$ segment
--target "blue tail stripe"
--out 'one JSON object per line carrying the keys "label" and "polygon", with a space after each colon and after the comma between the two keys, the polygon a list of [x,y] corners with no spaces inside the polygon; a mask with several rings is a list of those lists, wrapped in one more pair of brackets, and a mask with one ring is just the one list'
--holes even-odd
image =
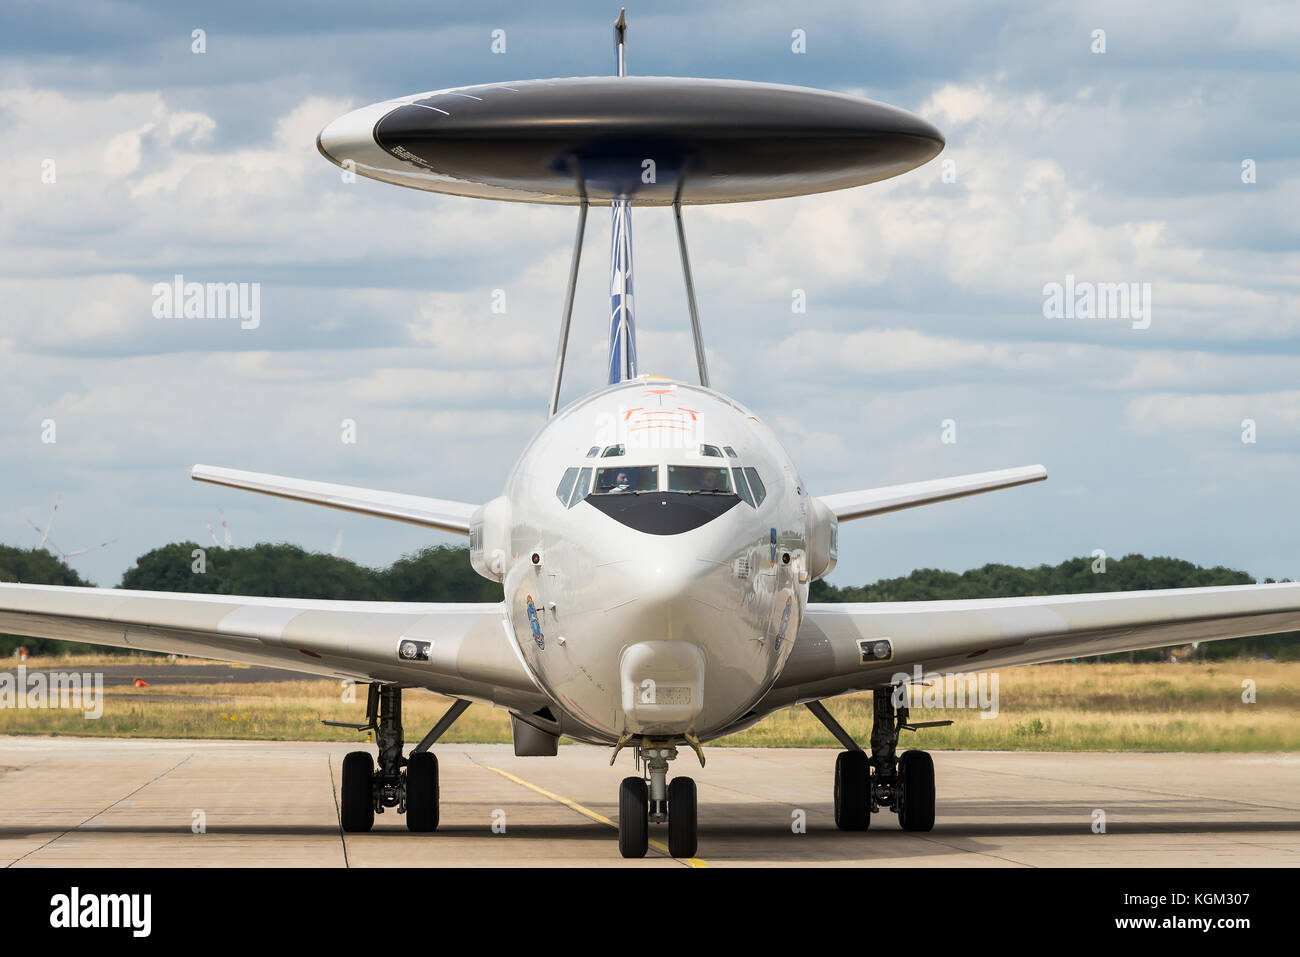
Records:
{"label": "blue tail stripe", "polygon": [[637,373],[633,300],[630,203],[616,199],[611,205],[612,216],[611,231],[611,307],[609,341],[608,382],[612,384],[635,377]]}

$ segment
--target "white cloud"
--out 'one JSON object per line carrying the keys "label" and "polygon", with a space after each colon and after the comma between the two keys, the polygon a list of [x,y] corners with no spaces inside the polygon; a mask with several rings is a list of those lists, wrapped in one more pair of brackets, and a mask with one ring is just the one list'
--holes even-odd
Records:
{"label": "white cloud", "polygon": [[[815,493],[1044,460],[1054,476],[1044,487],[864,524],[846,530],[841,581],[928,565],[1057,558],[1083,539],[1154,552],[1190,541],[1188,557],[1234,562],[1268,574],[1300,574],[1292,555],[1240,530],[1257,504],[1270,535],[1294,539],[1296,516],[1265,505],[1287,494],[1295,467],[1300,359],[1289,346],[1300,325],[1300,265],[1292,220],[1300,195],[1291,131],[1273,117],[1290,72],[1276,60],[1298,27],[1286,4],[1235,11],[1115,4],[1098,9],[1112,29],[1109,60],[1083,54],[1091,13],[1064,6],[1009,17],[980,52],[964,29],[936,39],[913,11],[834,14],[886,48],[926,53],[904,71],[912,104],[945,131],[958,180],[944,183],[941,162],[871,188],[771,203],[688,209],[686,217],[713,381],[774,424]],[[353,37],[249,36],[257,70],[196,86],[191,61],[168,82],[112,52],[61,76],[47,58],[8,55],[0,75],[0,148],[9,176],[0,211],[0,447],[6,458],[0,540],[25,541],[19,506],[44,509],[56,491],[67,490],[71,537],[88,541],[110,525],[122,544],[82,565],[110,584],[131,556],[167,537],[198,535],[221,503],[242,540],[289,537],[326,549],[342,520],[310,509],[191,486],[184,468],[200,461],[475,500],[493,493],[545,411],[574,212],[423,195],[365,181],[347,185],[313,146],[319,126],[355,105],[356,82],[282,57],[287,42],[335,52]],[[695,369],[670,215],[637,211],[637,317],[644,368],[692,379]],[[196,281],[262,281],[265,319],[256,333],[152,319],[150,286],[179,272]],[[1082,280],[1152,282],[1155,313],[1151,330],[1042,319],[1041,287],[1070,273]],[[608,215],[592,213],[565,378],[565,401],[603,379]],[[349,555],[381,563],[425,540],[417,532],[360,520],[346,529]],[[806,59],[811,85],[826,68],[865,84],[882,78],[825,46]],[[385,64],[365,82],[385,95],[406,92],[401,68]],[[1236,524],[1206,520],[1180,540],[1188,509],[1211,516],[1230,502]],[[1241,458],[1240,418],[1257,418],[1261,444]],[[950,22],[980,29],[983,19],[958,3],[943,8]],[[1240,184],[1237,164],[1248,154],[1260,159],[1260,183]],[[59,444],[41,445],[38,426],[47,415],[59,420]],[[939,443],[940,421],[959,419],[958,445]],[[339,421],[356,419],[361,442],[340,444]],[[718,68],[762,72],[762,53]],[[58,183],[41,183],[42,160],[56,160]],[[792,290],[807,293],[808,313],[791,313]],[[673,54],[698,65],[701,39]],[[490,310],[496,288],[508,295],[505,315]],[[1209,81],[1195,57],[1216,57]],[[587,66],[565,53],[554,64]]]}
{"label": "white cloud", "polygon": [[1300,391],[1286,390],[1277,392],[1238,394],[1173,394],[1159,393],[1135,398],[1128,405],[1127,413],[1132,430],[1146,434],[1169,430],[1192,432],[1208,432],[1240,437],[1245,419],[1255,420],[1259,431],[1290,437],[1300,436]]}

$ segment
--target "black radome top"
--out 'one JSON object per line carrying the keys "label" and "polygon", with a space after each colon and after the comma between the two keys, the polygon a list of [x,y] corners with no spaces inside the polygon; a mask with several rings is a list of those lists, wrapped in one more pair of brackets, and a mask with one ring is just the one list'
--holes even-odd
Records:
{"label": "black radome top", "polygon": [[772,199],[858,186],[898,175],[933,159],[944,147],[943,135],[929,123],[908,112],[869,100],[814,89],[744,81],[637,76],[552,79],[476,86],[417,95],[362,108],[333,121],[318,135],[317,146],[330,161],[372,178],[419,189],[484,198],[558,204],[607,204],[613,199],[627,199],[634,205],[703,204]]}

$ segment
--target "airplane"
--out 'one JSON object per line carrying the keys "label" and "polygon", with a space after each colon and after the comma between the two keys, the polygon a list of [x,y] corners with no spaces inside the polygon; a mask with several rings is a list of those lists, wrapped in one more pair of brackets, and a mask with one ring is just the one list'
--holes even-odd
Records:
{"label": "airplane", "polygon": [[[865,831],[876,814],[893,813],[904,831],[927,832],[935,824],[936,780],[928,752],[898,749],[901,731],[917,729],[900,694],[915,674],[956,674],[1146,648],[1300,629],[1300,583],[976,600],[829,604],[809,603],[809,586],[836,568],[839,523],[1043,481],[1048,473],[1036,465],[824,495],[813,494],[772,430],[745,405],[711,387],[682,218],[683,205],[757,200],[862,185],[916,168],[943,149],[943,135],[919,117],[871,101],[820,91],[750,82],[628,76],[625,19],[615,25],[618,75],[463,87],[391,100],[347,114],[320,131],[318,150],[342,168],[397,185],[480,198],[576,205],[580,213],[546,422],[522,451],[495,499],[468,503],[209,466],[194,465],[192,479],[465,536],[473,569],[502,587],[502,601],[481,604],[333,601],[0,584],[0,631],[285,668],[367,683],[366,721],[348,726],[374,732],[378,755],[353,750],[342,763],[340,824],[345,833],[369,832],[377,815],[395,809],[412,832],[435,832],[439,824],[439,769],[433,746],[473,701],[508,709],[516,756],[555,756],[561,737],[612,749],[611,765],[627,750],[637,770],[618,785],[618,848],[625,858],[646,856],[651,824],[667,825],[669,854],[690,859],[699,848],[695,780],[668,771],[682,749],[705,765],[704,746],[789,707],[806,706],[842,745],[834,766],[834,820],[845,831]],[[643,375],[636,358],[630,211],[633,205],[673,207],[700,383]],[[588,206],[611,207],[611,288],[607,385],[560,408],[559,399]],[[401,706],[404,689],[426,689],[455,699],[448,711],[407,751]],[[863,690],[873,692],[873,728],[865,748],[834,720],[823,701]]]}

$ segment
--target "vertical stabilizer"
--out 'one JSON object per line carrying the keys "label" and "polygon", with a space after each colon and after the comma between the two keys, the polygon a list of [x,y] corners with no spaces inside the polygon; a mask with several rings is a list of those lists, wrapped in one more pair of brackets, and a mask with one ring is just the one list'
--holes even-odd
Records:
{"label": "vertical stabilizer", "polygon": [[608,361],[608,380],[611,384],[635,377],[637,373],[633,303],[631,229],[630,205],[625,201],[614,201],[612,205],[611,262],[611,306]]}
{"label": "vertical stabilizer", "polygon": [[[625,200],[617,199],[611,202],[611,306],[608,359],[608,382],[612,384],[635,377],[637,370],[633,308],[631,215],[630,204]],[[626,76],[625,48],[627,27],[625,11],[621,10],[614,30],[618,76]]]}

